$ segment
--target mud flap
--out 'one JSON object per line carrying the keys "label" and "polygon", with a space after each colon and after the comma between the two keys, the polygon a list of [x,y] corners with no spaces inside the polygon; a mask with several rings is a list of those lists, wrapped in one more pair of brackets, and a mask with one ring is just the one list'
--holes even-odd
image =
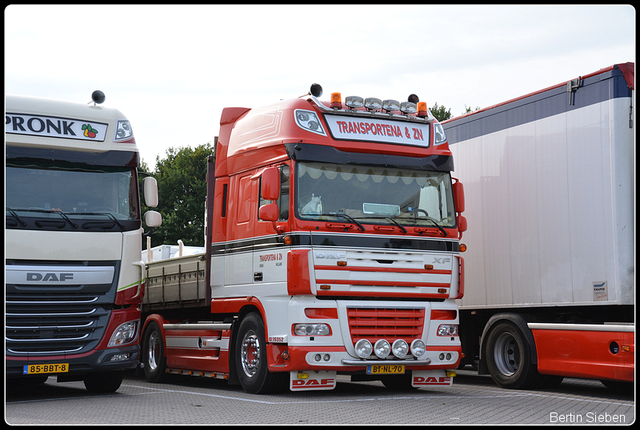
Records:
{"label": "mud flap", "polygon": [[312,390],[331,390],[335,388],[336,384],[336,371],[313,371],[294,371],[290,372],[290,389],[292,392]]}
{"label": "mud flap", "polygon": [[442,386],[451,386],[453,383],[453,376],[447,376],[447,372],[444,370],[434,370],[430,371],[412,371],[412,387],[417,388],[421,387]]}

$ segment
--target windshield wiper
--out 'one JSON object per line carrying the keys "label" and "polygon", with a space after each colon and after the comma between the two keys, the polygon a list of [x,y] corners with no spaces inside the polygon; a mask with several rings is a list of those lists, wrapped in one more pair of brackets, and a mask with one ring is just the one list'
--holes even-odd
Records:
{"label": "windshield wiper", "polygon": [[336,213],[323,213],[318,215],[321,216],[335,216],[344,218],[350,222],[358,226],[358,227],[361,231],[365,231],[365,227],[359,222],[350,216],[342,212],[338,212]]}
{"label": "windshield wiper", "polygon": [[22,220],[16,213],[14,210],[8,207],[6,207],[6,211],[8,211],[23,227],[27,226],[27,223]]}
{"label": "windshield wiper", "polygon": [[425,218],[429,221],[431,221],[442,233],[444,237],[448,236],[447,232],[444,229],[444,228],[439,225],[433,218],[429,217]]}
{"label": "windshield wiper", "polygon": [[406,228],[391,218],[387,217],[383,218],[391,223],[392,223],[398,227],[405,233],[407,233],[407,232]]}
{"label": "windshield wiper", "polygon": [[[66,214],[61,211],[57,210],[45,209],[18,209],[16,210],[23,210],[28,212],[49,213],[53,213],[58,214],[68,222],[74,229],[79,227],[73,222]],[[18,219],[23,226],[27,226],[17,215],[13,209],[6,207],[7,210],[17,219]]]}
{"label": "windshield wiper", "polygon": [[74,229],[78,228],[78,225],[73,222],[64,212],[60,211],[51,211],[54,212],[59,213],[63,218],[71,224]]}
{"label": "windshield wiper", "polygon": [[125,228],[111,212],[85,212],[84,215],[103,215],[108,217],[117,224],[120,228],[124,230]]}

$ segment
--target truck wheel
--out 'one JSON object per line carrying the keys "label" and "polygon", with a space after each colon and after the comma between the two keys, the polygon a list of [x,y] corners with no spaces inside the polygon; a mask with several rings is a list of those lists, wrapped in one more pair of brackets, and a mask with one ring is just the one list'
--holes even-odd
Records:
{"label": "truck wheel", "polygon": [[156,322],[150,322],[143,335],[142,352],[142,359],[144,366],[144,371],[146,379],[150,382],[159,382],[164,378],[166,369],[166,358],[164,355],[164,344],[161,330]]}
{"label": "truck wheel", "polygon": [[287,372],[279,373],[273,373],[268,370],[267,356],[264,324],[261,317],[255,313],[250,313],[241,321],[238,331],[238,340],[236,343],[235,360],[239,381],[245,392],[259,394],[277,392],[284,388],[288,380],[289,375]]}
{"label": "truck wheel", "polygon": [[494,381],[500,386],[506,388],[530,388],[539,382],[540,377],[535,366],[530,359],[530,346],[525,336],[517,326],[509,322],[501,322],[492,328],[487,338],[486,349],[486,360],[488,369]]}
{"label": "truck wheel", "polygon": [[119,370],[115,371],[108,371],[88,374],[84,379],[84,385],[89,392],[98,393],[108,393],[117,391],[123,380],[124,374],[124,370]]}

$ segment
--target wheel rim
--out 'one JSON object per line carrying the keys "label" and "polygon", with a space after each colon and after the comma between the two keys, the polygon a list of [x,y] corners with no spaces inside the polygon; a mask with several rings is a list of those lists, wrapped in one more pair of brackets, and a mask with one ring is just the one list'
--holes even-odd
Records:
{"label": "wheel rim", "polygon": [[158,368],[158,364],[160,357],[160,346],[161,344],[159,340],[159,334],[155,331],[150,334],[148,345],[148,364],[149,368],[153,371]]}
{"label": "wheel rim", "polygon": [[252,377],[258,372],[260,352],[261,347],[259,339],[256,333],[252,330],[246,333],[241,342],[241,361],[244,374],[250,377]]}
{"label": "wheel rim", "polygon": [[514,336],[508,333],[503,333],[498,336],[495,343],[494,352],[495,364],[499,371],[506,376],[512,376],[518,371],[520,364],[520,349]]}

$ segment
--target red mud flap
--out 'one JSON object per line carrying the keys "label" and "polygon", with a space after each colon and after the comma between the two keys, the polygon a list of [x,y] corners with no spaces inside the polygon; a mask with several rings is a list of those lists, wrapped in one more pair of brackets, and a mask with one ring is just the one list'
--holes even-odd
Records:
{"label": "red mud flap", "polygon": [[453,383],[453,377],[455,376],[455,372],[442,370],[434,370],[430,371],[412,371],[412,386],[416,388],[422,387],[441,386],[451,386]]}
{"label": "red mud flap", "polygon": [[335,388],[336,384],[336,371],[313,371],[294,371],[290,372],[290,389],[292,392],[313,390],[331,390]]}

